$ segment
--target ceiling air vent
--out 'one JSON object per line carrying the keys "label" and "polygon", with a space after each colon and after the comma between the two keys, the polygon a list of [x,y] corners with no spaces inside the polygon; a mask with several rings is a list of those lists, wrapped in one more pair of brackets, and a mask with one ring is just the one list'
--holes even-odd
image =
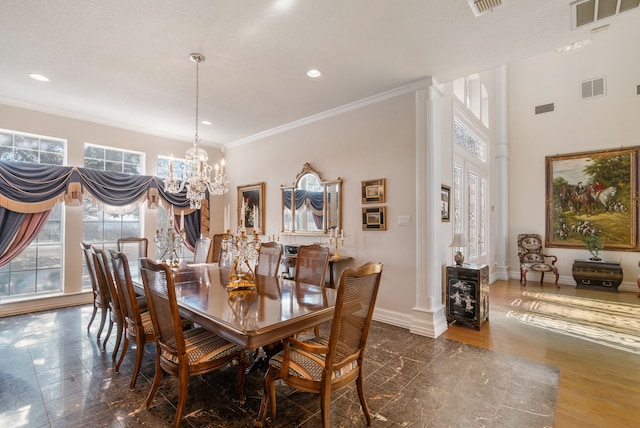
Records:
{"label": "ceiling air vent", "polygon": [[510,1],[508,0],[467,0],[470,7],[475,17],[477,17],[481,15],[492,11],[496,8],[504,5]]}
{"label": "ceiling air vent", "polygon": [[580,82],[580,91],[581,99],[585,99],[602,96],[606,95],[606,81],[604,77],[592,79]]}

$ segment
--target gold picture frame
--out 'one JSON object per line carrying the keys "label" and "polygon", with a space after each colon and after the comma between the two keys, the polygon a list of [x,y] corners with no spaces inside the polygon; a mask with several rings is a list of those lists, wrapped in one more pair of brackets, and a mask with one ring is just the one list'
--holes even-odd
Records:
{"label": "gold picture frame", "polygon": [[386,185],[386,181],[385,177],[380,179],[362,181],[362,204],[377,203],[384,203],[386,200],[385,189]]}
{"label": "gold picture frame", "polygon": [[632,147],[552,156],[546,156],[546,232],[545,247],[586,248],[585,240],[587,236],[598,236],[604,245],[604,250],[638,251],[637,208],[638,181],[637,177],[638,147]]}
{"label": "gold picture frame", "polygon": [[386,230],[386,209],[385,205],[380,207],[362,207],[362,230]]}
{"label": "gold picture frame", "polygon": [[261,182],[255,184],[245,185],[237,187],[238,196],[237,203],[237,226],[246,228],[247,234],[251,235],[255,233],[259,234],[264,234],[265,214],[265,208],[264,195],[265,183]]}

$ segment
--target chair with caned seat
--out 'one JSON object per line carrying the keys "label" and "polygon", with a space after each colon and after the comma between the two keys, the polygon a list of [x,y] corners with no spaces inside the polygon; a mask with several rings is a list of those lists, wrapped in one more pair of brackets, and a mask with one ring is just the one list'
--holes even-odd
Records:
{"label": "chair with caned seat", "polygon": [[[556,276],[555,284],[558,288],[559,273],[555,264],[557,260],[556,256],[543,253],[542,237],[538,234],[518,234],[517,241],[518,255],[520,262],[520,282],[526,285],[527,281],[527,272],[530,271],[540,272],[540,283],[543,282],[545,272],[551,272]],[[547,263],[546,259],[550,259],[551,263]]]}
{"label": "chair with caned seat", "polygon": [[282,246],[275,242],[267,242],[261,244],[258,253],[258,259],[255,268],[255,274],[258,275],[277,277],[278,272],[282,255]]}
{"label": "chair with caned seat", "polygon": [[214,234],[212,238],[211,244],[209,250],[209,254],[208,252],[206,263],[219,263],[222,243],[223,237],[224,239],[224,234]]}
{"label": "chair with caned seat", "polygon": [[137,269],[138,266],[137,261],[141,258],[148,256],[148,238],[131,236],[129,237],[125,237],[117,239],[117,251],[125,254],[130,263],[134,263],[129,269]]}
{"label": "chair with caned seat", "polygon": [[123,305],[122,311],[124,316],[125,326],[123,349],[114,371],[118,372],[128,349],[129,344],[129,340],[134,340],[136,347],[136,352],[134,368],[130,383],[130,390],[135,389],[135,384],[140,371],[143,357],[145,344],[155,342],[155,337],[153,327],[151,320],[150,314],[146,309],[146,301],[145,304],[145,311],[141,309],[138,303],[138,297],[135,292],[134,286],[132,281],[129,262],[125,253],[110,250],[113,272]]}
{"label": "chair with caned seat", "polygon": [[331,392],[343,389],[355,381],[361,406],[368,425],[371,425],[371,416],[366,402],[363,383],[364,373],[363,365],[365,348],[383,267],[381,263],[368,263],[358,268],[347,268],[341,274],[330,333],[327,338],[315,337],[304,342],[291,337],[284,340],[284,349],[269,360],[269,367],[265,376],[264,390],[258,417],[254,424],[262,427],[269,412],[271,422],[275,421],[276,413],[276,381],[280,379],[292,388],[320,395],[320,402],[322,422],[324,427],[330,426],[330,414]]}
{"label": "chair with caned seat", "polygon": [[139,260],[141,274],[156,339],[156,368],[152,386],[146,401],[146,407],[149,408],[157,390],[163,371],[179,378],[178,399],[174,424],[176,428],[180,425],[185,406],[190,376],[201,375],[222,368],[234,360],[238,361],[237,385],[239,396],[243,397],[243,385],[246,360],[244,349],[201,327],[192,328],[183,331],[181,324],[174,280],[170,267],[147,258]]}
{"label": "chair with caned seat", "polygon": [[295,276],[294,277],[295,281],[303,282],[324,287],[329,258],[329,248],[316,244],[304,245],[299,246],[296,256]]}
{"label": "chair with caned seat", "polygon": [[211,243],[211,239],[207,237],[202,238],[197,238],[194,248],[194,256],[193,263],[206,263]]}
{"label": "chair with caned seat", "polygon": [[[324,288],[327,269],[329,261],[329,248],[316,244],[304,245],[299,246],[296,256],[296,263],[294,280],[297,282],[302,282],[319,286]],[[317,325],[314,329],[315,334],[319,335],[319,328]]]}
{"label": "chair with caned seat", "polygon": [[81,246],[85,259],[86,266],[90,279],[93,296],[93,311],[87,327],[87,332],[90,333],[90,327],[96,315],[99,308],[101,312],[101,316],[100,323],[97,335],[97,341],[100,342],[100,339],[108,314],[109,307],[107,302],[102,295],[103,293],[96,274],[92,250],[92,245],[82,242]]}
{"label": "chair with caned seat", "polygon": [[116,355],[122,339],[124,326],[124,320],[122,311],[121,298],[118,293],[109,265],[108,259],[105,251],[93,246],[92,251],[94,259],[94,264],[97,275],[98,282],[108,295],[107,301],[109,306],[109,326],[103,344],[104,349],[112,331],[114,324],[116,325],[116,340],[112,354],[112,361],[116,361]]}

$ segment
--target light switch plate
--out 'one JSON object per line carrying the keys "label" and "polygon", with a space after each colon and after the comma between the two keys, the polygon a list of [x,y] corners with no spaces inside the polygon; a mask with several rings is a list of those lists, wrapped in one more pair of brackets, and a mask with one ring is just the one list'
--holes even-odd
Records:
{"label": "light switch plate", "polygon": [[401,215],[399,216],[398,217],[398,226],[410,226],[411,224],[411,216],[407,215]]}

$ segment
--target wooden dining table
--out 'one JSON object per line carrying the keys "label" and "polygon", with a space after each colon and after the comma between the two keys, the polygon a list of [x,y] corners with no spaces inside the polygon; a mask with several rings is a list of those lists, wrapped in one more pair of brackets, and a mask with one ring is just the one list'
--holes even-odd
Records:
{"label": "wooden dining table", "polygon": [[[255,275],[255,290],[228,290],[228,269],[219,267],[217,263],[211,264],[185,264],[174,272],[176,294],[181,316],[194,322],[228,340],[248,349],[255,349],[281,340],[302,331],[308,330],[325,321],[332,319],[336,298],[336,290],[291,280],[259,275]],[[143,285],[139,278],[132,278],[137,293],[144,295]]]}

